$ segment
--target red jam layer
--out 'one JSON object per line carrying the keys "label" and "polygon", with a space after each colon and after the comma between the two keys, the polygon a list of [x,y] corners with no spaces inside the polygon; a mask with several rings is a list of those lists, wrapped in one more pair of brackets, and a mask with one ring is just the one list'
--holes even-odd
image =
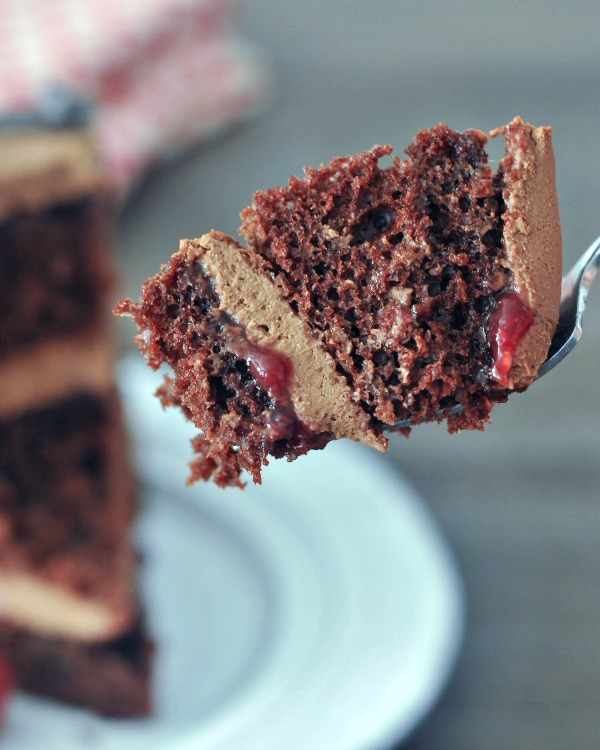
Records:
{"label": "red jam layer", "polygon": [[298,448],[303,445],[313,448],[324,447],[328,439],[311,430],[298,416],[292,401],[291,390],[293,367],[288,358],[275,350],[255,345],[240,335],[229,344],[235,355],[245,360],[251,374],[262,389],[267,392],[274,403],[268,425],[270,436],[273,441],[284,440]]}
{"label": "red jam layer", "polygon": [[517,345],[532,325],[534,318],[533,314],[523,302],[515,291],[507,291],[499,296],[495,307],[490,316],[488,324],[488,341],[490,342],[493,360],[490,377],[503,387],[509,387],[509,374],[512,366]]}
{"label": "red jam layer", "polygon": [[248,365],[250,372],[260,386],[274,399],[281,399],[290,401],[290,390],[293,371],[292,366],[288,359],[280,353],[245,342],[243,356]]}

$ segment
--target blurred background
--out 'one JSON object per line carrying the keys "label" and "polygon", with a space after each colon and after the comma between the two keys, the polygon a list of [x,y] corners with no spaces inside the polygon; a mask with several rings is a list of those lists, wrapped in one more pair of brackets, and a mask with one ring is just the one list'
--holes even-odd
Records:
{"label": "blurred background", "polygon": [[[594,0],[528,2],[361,0],[305,0],[294,4],[274,0],[245,0],[232,7],[235,28],[251,48],[235,49],[235,83],[221,106],[172,71],[158,97],[150,95],[152,113],[167,112],[157,136],[135,162],[128,162],[125,144],[135,143],[124,126],[117,143],[104,142],[115,158],[114,173],[122,198],[115,241],[123,280],[120,292],[136,298],[141,282],[176,250],[179,237],[195,237],[213,228],[236,235],[240,213],[256,190],[285,182],[292,173],[380,143],[391,143],[400,154],[418,130],[446,121],[452,128],[491,130],[518,115],[537,125],[553,125],[566,268],[600,235],[600,4]],[[524,394],[497,408],[486,433],[449,436],[440,425],[417,428],[409,440],[394,437],[387,459],[409,479],[437,519],[457,559],[463,575],[468,609],[465,640],[455,671],[437,706],[404,745],[409,750],[492,750],[508,748],[589,750],[600,742],[600,388],[600,285],[591,295],[582,342],[567,361]],[[130,326],[118,326],[123,355],[133,350]],[[204,121],[202,102],[216,114]]]}

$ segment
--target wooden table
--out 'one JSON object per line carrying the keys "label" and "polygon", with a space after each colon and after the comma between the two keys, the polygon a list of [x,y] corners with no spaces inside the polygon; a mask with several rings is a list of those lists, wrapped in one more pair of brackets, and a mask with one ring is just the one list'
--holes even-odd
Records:
{"label": "wooden table", "polygon": [[[537,124],[553,124],[567,265],[571,264],[600,231],[600,2],[506,2],[425,2],[308,0],[291,5],[273,0],[252,0],[245,7],[246,29],[270,58],[276,73],[272,101],[255,119],[151,175],[123,212],[118,238],[126,293],[136,295],[140,283],[172,252],[179,236],[194,236],[213,227],[236,233],[239,214],[256,188],[278,184],[303,168],[380,143],[392,142],[400,153],[418,129],[446,120],[452,127],[491,129],[518,114]],[[416,429],[410,440],[395,438],[389,456],[412,482],[437,517],[463,572],[468,605],[466,640],[456,670],[437,707],[404,746],[412,750],[564,750],[589,750],[600,744],[600,474],[600,283],[593,293],[582,343],[565,364],[529,390],[495,411],[493,425],[484,433],[449,436],[441,426]]]}

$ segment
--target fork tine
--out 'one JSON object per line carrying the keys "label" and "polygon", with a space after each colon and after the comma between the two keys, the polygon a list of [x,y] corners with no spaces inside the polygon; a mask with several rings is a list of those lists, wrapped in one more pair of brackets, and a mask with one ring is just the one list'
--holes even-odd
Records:
{"label": "fork tine", "polygon": [[600,237],[598,237],[563,278],[559,321],[550,346],[548,358],[539,370],[538,379],[546,374],[565,358],[578,342],[582,334],[582,321],[589,289],[600,265]]}

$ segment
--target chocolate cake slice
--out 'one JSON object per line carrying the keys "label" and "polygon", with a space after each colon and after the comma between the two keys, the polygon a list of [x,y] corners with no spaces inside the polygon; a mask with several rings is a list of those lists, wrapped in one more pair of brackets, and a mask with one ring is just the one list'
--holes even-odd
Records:
{"label": "chocolate cake slice", "polygon": [[112,715],[140,715],[150,711],[151,643],[146,634],[136,582],[140,559],[133,540],[133,526],[138,508],[138,491],[129,458],[129,448],[120,400],[115,383],[109,298],[114,282],[109,240],[112,211],[90,137],[82,131],[32,131],[3,133],[0,138],[0,496],[0,662],[6,664],[20,688]]}
{"label": "chocolate cake slice", "polygon": [[246,248],[218,231],[184,242],[162,271],[143,285],[140,302],[122,301],[115,312],[133,316],[139,331],[136,341],[152,368],[166,362],[173,372],[159,392],[164,404],[180,406],[200,430],[191,478],[214,479],[218,485],[241,485],[241,472],[246,469],[258,483],[268,456],[294,458],[335,438],[349,437],[385,451],[388,443],[384,433],[432,420],[447,419],[449,431],[483,428],[494,403],[505,401],[510,392],[528,388],[545,358],[558,317],[562,250],[550,128],[535,128],[518,119],[488,135],[505,138],[505,155],[494,172],[485,150],[488,136],[476,129],[460,133],[443,125],[418,133],[404,160],[394,157],[389,167],[381,163],[392,154],[391,146],[378,146],[355,156],[340,158],[281,187],[257,193],[242,217]]}

